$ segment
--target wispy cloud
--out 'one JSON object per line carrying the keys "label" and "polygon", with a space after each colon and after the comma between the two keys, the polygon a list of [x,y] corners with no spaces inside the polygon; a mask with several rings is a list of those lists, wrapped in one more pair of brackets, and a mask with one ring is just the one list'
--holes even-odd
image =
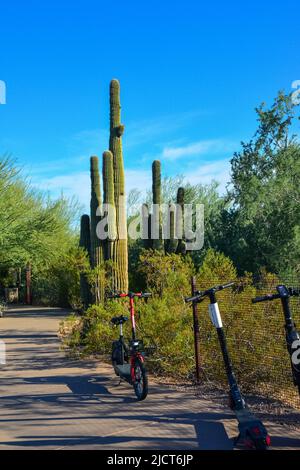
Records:
{"label": "wispy cloud", "polygon": [[109,139],[109,131],[106,129],[97,128],[93,129],[86,129],[78,132],[73,135],[68,139],[67,144],[68,148],[72,151],[76,149],[78,153],[79,148],[81,154],[83,149],[86,150],[87,155],[92,155],[97,152],[99,153],[99,149],[102,151],[106,150],[108,145]]}
{"label": "wispy cloud", "polygon": [[[130,123],[126,128],[124,138],[124,155],[127,195],[131,189],[137,189],[144,195],[151,186],[151,164],[154,159],[161,159],[163,164],[163,174],[171,176],[176,174],[179,166],[176,162],[185,157],[185,164],[183,168],[180,161],[180,173],[184,174],[187,181],[193,184],[199,183],[208,184],[214,179],[220,182],[220,192],[224,192],[225,186],[229,179],[230,164],[229,159],[232,153],[237,147],[237,143],[229,140],[220,138],[199,140],[186,143],[186,134],[181,132],[205,112],[200,111],[158,117],[154,119]],[[62,193],[69,198],[75,196],[89,211],[90,197],[89,157],[96,154],[101,158],[102,151],[108,147],[108,130],[99,129],[82,130],[72,136],[66,142],[67,157],[53,160],[32,166],[29,171],[33,184],[37,187],[48,191],[54,197],[58,197]],[[132,167],[136,161],[136,168]]]}
{"label": "wispy cloud", "polygon": [[48,191],[52,197],[56,198],[63,194],[67,197],[76,197],[80,203],[84,205],[87,208],[89,204],[90,194],[90,177],[88,171],[84,171],[82,172],[78,172],[46,178],[34,178],[32,182],[36,187],[45,191]]}
{"label": "wispy cloud", "polygon": [[80,169],[80,168],[84,162],[89,162],[89,158],[85,155],[78,155],[80,156],[69,158],[64,158],[48,161],[42,161],[38,164],[28,164],[23,166],[22,168],[25,174],[31,175],[35,179],[39,177],[44,178],[44,175],[55,174],[60,173],[65,173],[71,169],[73,170]]}
{"label": "wispy cloud", "polygon": [[210,140],[206,140],[198,141],[193,143],[189,143],[183,146],[171,147],[165,147],[162,152],[162,158],[171,161],[179,159],[183,157],[194,156],[198,156],[208,154],[214,155],[222,153],[232,152],[237,147],[237,143],[226,140],[218,139],[212,139]]}
{"label": "wispy cloud", "polygon": [[[85,209],[88,210],[90,202],[90,176],[89,171],[84,171],[80,172],[76,172],[68,174],[46,178],[34,178],[32,182],[38,188],[49,192],[53,198],[58,198],[62,193],[67,197],[76,197],[80,203],[84,205]],[[128,194],[131,189],[138,189],[142,194],[146,194],[146,191],[151,183],[151,171],[141,170],[125,170],[126,186],[126,193]]]}
{"label": "wispy cloud", "polygon": [[125,147],[130,148],[153,141],[157,144],[157,140],[158,136],[164,143],[173,134],[179,130],[181,130],[190,125],[192,121],[198,117],[206,115],[209,111],[201,110],[196,110],[194,111],[170,114],[136,122],[131,122],[125,125],[124,144]]}
{"label": "wispy cloud", "polygon": [[202,164],[185,173],[185,179],[192,184],[209,184],[214,180],[219,183],[219,193],[222,194],[226,191],[226,186],[230,179],[230,163],[229,159],[221,159],[210,163],[208,162]]}
{"label": "wispy cloud", "polygon": [[[42,178],[34,179],[33,183],[38,188],[49,192],[52,197],[57,198],[63,193],[66,197],[76,197],[83,206],[86,211],[89,211],[90,197],[90,178],[89,171],[81,171],[63,175],[46,178]],[[215,180],[220,183],[219,190],[220,194],[224,193],[228,182],[230,178],[230,163],[228,159],[221,159],[210,163],[206,162],[190,170],[185,172],[185,181],[195,184],[208,184]],[[127,195],[133,189],[138,189],[141,193],[141,195],[146,197],[147,190],[151,188],[151,170],[135,169],[137,170],[125,169],[126,185],[126,191]]]}

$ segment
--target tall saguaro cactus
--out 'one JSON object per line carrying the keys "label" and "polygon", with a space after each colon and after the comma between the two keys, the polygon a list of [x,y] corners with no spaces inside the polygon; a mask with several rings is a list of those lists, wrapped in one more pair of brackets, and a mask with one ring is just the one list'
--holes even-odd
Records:
{"label": "tall saguaro cactus", "polygon": [[152,233],[154,236],[152,244],[153,248],[157,250],[163,251],[164,245],[162,239],[162,226],[160,204],[161,206],[161,164],[159,160],[155,160],[152,165],[152,183],[153,205],[154,203],[152,218],[152,229],[153,227]]}
{"label": "tall saguaro cactus", "polygon": [[96,229],[98,223],[101,219],[100,215],[97,215],[97,210],[101,209],[101,194],[100,183],[99,164],[98,157],[92,156],[90,159],[90,167],[91,189],[91,194],[90,209],[91,213],[90,226],[91,250],[91,264],[92,268],[97,266],[103,262],[103,249],[102,242],[97,236]]}
{"label": "tall saguaro cactus", "polygon": [[[79,246],[86,250],[90,259],[90,219],[89,215],[85,214],[81,216],[80,227],[80,237]],[[91,296],[90,287],[87,279],[85,273],[80,273],[80,294],[84,310],[88,307],[91,301]]]}
{"label": "tall saguaro cactus", "polygon": [[107,260],[111,259],[113,251],[113,244],[116,238],[117,233],[116,222],[116,216],[114,194],[114,182],[113,159],[113,154],[109,151],[105,151],[103,154],[103,165],[102,169],[103,181],[103,204],[109,206],[106,211],[107,215],[107,225],[108,237],[106,241],[105,240],[104,255],[105,259]]}
{"label": "tall saguaro cactus", "polygon": [[185,191],[183,187],[179,187],[177,192],[177,196],[176,229],[178,241],[177,250],[176,252],[180,254],[186,254],[186,245],[184,231],[184,201]]}
{"label": "tall saguaro cactus", "polygon": [[124,130],[124,125],[121,124],[120,86],[119,81],[114,79],[110,84],[110,134],[109,149],[113,156],[114,192],[114,198],[116,213],[116,238],[112,247],[112,260],[116,266],[113,285],[114,290],[128,292],[128,259],[127,236],[126,208],[125,199],[125,182],[124,167],[122,147],[122,137]]}
{"label": "tall saguaro cactus", "polygon": [[151,215],[149,212],[149,208],[148,204],[144,203],[143,205],[142,203],[141,214],[141,234],[143,242],[143,246],[148,249],[152,248],[151,243]]}
{"label": "tall saguaro cactus", "polygon": [[165,249],[167,253],[176,253],[178,242],[176,234],[176,207],[174,204],[170,203],[168,209],[168,213],[169,221],[168,219],[169,227],[169,240],[166,240],[165,245]]}
{"label": "tall saguaro cactus", "polygon": [[[90,232],[91,248],[90,255],[91,267],[93,269],[102,265],[104,260],[103,245],[103,240],[99,239],[96,231],[98,222],[100,222],[101,218],[99,211],[101,208],[101,192],[100,185],[99,164],[98,157],[92,156],[90,160],[91,193],[91,199],[90,208],[91,212],[90,221]],[[104,287],[99,277],[95,284],[95,299],[96,303],[100,303],[104,298]]]}

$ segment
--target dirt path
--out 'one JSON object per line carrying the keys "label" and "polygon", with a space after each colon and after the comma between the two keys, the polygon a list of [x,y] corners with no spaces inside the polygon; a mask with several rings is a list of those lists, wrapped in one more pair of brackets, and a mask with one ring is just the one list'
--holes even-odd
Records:
{"label": "dirt path", "polygon": [[[5,341],[7,350],[6,365],[1,365],[0,398],[0,449],[167,449],[233,449],[232,438],[236,435],[237,427],[230,410],[226,412],[215,403],[205,399],[195,399],[192,393],[170,389],[167,385],[150,383],[150,394],[144,402],[137,403],[130,387],[126,384],[119,385],[119,381],[113,374],[110,366],[93,361],[72,361],[59,351],[59,341],[56,334],[59,322],[65,315],[65,311],[58,309],[20,307],[12,309],[0,321],[0,338]],[[274,448],[283,449],[300,449],[300,434],[286,427],[266,422],[272,438]]]}

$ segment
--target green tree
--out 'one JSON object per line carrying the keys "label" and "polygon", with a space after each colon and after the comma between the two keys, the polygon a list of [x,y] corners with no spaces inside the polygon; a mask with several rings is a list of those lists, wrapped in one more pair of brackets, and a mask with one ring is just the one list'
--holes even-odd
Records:
{"label": "green tree", "polygon": [[70,201],[63,197],[53,201],[46,193],[37,190],[32,187],[26,177],[22,175],[15,162],[10,157],[3,157],[0,161],[0,266],[1,270],[12,268],[24,268],[27,262],[31,263],[34,285],[40,288],[46,278],[45,291],[50,278],[54,276],[55,269],[64,261],[68,262],[66,257],[77,243],[76,232],[72,225],[78,216],[78,204],[74,201]]}
{"label": "green tree", "polygon": [[285,276],[290,272],[295,274],[299,270],[300,256],[300,191],[299,187],[300,175],[300,145],[291,130],[296,118],[296,110],[290,97],[280,92],[275,100],[274,104],[268,109],[264,104],[256,109],[258,117],[258,128],[252,140],[248,143],[242,142],[242,150],[234,154],[231,163],[231,188],[228,194],[228,200],[231,204],[230,210],[223,211],[221,229],[218,235],[217,246],[232,258],[240,271],[246,271],[258,272],[263,265],[270,271],[280,273]]}

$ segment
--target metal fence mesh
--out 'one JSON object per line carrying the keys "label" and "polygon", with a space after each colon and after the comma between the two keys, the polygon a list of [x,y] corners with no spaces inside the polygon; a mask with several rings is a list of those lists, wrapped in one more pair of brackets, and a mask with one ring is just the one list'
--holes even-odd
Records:
{"label": "metal fence mesh", "polygon": [[[242,391],[247,394],[252,394],[272,400],[278,401],[300,411],[300,399],[298,389],[293,383],[290,359],[287,349],[285,337],[284,318],[280,299],[256,304],[251,304],[251,299],[255,296],[276,292],[276,284],[269,283],[265,285],[261,285],[255,290],[251,287],[239,290],[228,289],[218,293],[217,297],[227,340],[229,352],[237,379]],[[198,311],[200,332],[201,370],[201,382],[218,387],[228,387],[221,353],[216,332],[210,320],[208,312],[208,299],[198,304]],[[292,297],[290,301],[294,321],[300,330],[300,297]],[[201,290],[208,288],[215,284],[200,285],[196,287]]]}

